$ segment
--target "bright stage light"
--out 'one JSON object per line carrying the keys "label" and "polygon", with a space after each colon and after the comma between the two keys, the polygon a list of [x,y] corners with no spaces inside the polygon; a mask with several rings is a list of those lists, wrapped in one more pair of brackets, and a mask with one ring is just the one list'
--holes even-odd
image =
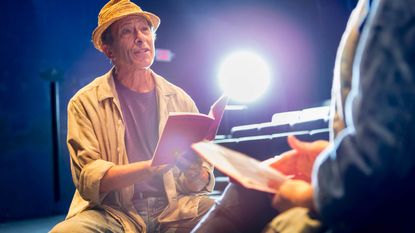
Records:
{"label": "bright stage light", "polygon": [[245,51],[236,52],[225,58],[219,68],[219,80],[222,90],[231,98],[239,102],[248,103],[256,100],[265,93],[270,82],[270,70],[266,62],[259,56],[253,52]]}

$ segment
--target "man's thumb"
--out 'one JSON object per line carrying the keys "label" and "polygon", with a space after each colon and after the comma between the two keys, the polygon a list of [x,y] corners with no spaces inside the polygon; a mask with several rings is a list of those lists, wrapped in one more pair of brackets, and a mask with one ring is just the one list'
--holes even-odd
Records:
{"label": "man's thumb", "polygon": [[309,143],[298,140],[295,136],[291,135],[287,138],[288,143],[291,148],[296,150],[299,151],[303,151],[307,149],[308,144]]}

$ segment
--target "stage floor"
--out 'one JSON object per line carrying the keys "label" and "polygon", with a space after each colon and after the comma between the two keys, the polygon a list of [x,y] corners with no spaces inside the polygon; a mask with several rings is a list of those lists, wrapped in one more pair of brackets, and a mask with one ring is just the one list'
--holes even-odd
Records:
{"label": "stage floor", "polygon": [[0,223],[0,232],[3,233],[45,233],[50,231],[52,227],[65,218],[65,215],[59,215],[50,217],[43,218],[33,219],[17,221],[10,222]]}

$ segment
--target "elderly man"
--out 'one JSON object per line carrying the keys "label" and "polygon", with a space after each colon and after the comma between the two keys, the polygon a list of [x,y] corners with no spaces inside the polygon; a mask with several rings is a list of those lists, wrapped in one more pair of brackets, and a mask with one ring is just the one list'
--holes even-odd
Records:
{"label": "elderly man", "polygon": [[68,107],[68,131],[67,142],[70,154],[72,174],[76,189],[66,220],[54,227],[51,232],[186,232],[194,226],[202,214],[206,212],[214,202],[206,195],[212,190],[214,183],[212,168],[208,163],[195,159],[182,159],[178,166],[151,167],[151,159],[159,136],[164,127],[169,112],[198,112],[193,100],[183,91],[149,69],[154,60],[155,50],[155,33],[161,21],[155,14],[144,11],[138,6],[128,0],[111,0],[101,10],[98,17],[98,25],[92,35],[94,46],[108,57],[114,66],[110,71],[83,88],[70,100]]}

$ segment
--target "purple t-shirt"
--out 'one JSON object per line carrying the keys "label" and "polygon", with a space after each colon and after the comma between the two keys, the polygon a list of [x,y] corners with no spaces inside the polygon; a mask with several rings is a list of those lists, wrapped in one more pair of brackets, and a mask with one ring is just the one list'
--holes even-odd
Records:
{"label": "purple t-shirt", "polygon": [[[151,159],[155,149],[158,139],[158,118],[156,94],[155,89],[146,93],[139,93],[129,89],[123,85],[115,78],[114,79],[116,88],[119,98],[126,128],[125,138],[126,150],[128,158],[130,163],[140,161]],[[136,195],[139,192],[149,195],[154,194],[153,196],[164,196],[164,188],[162,176],[160,175],[134,185]]]}

